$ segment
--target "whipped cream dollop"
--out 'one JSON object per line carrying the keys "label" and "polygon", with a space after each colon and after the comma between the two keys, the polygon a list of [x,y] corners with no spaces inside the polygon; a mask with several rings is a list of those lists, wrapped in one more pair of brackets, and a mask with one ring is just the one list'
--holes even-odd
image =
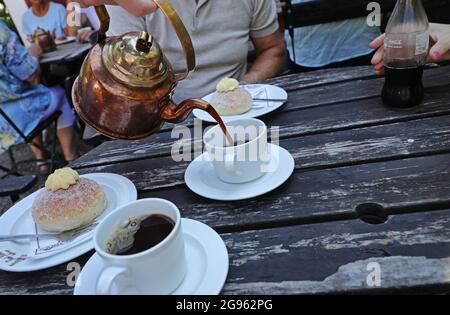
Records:
{"label": "whipped cream dollop", "polygon": [[76,184],[79,179],[79,175],[76,171],[71,168],[66,168],[58,169],[48,177],[45,183],[45,187],[49,190],[54,192],[60,189],[68,189],[72,185]]}
{"label": "whipped cream dollop", "polygon": [[228,92],[232,91],[239,87],[239,83],[236,79],[230,78],[224,78],[217,84],[216,91],[221,93]]}

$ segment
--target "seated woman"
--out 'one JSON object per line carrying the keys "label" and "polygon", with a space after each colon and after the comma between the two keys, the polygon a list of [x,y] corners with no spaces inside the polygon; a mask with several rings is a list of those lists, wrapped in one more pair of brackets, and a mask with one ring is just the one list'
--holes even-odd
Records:
{"label": "seated woman", "polygon": [[[428,62],[435,62],[450,61],[450,24],[442,24],[430,23],[429,30],[431,38],[431,46],[428,57]],[[378,49],[372,59],[372,64],[374,65],[375,71],[378,75],[383,75],[384,73],[383,55],[384,51],[384,40],[385,36],[384,34],[373,40],[370,44],[370,48],[374,49]]]}
{"label": "seated woman", "polygon": [[[378,27],[372,27],[368,25],[366,17],[345,20],[297,28],[294,33],[294,46],[288,32],[286,32],[285,38],[292,63],[291,69],[295,72],[300,72],[316,70],[326,68],[332,68],[350,66],[369,65],[373,52],[373,50],[367,46],[373,38],[380,35],[380,31]],[[292,0],[292,4],[303,2],[305,0]]]}
{"label": "seated woman", "polygon": [[[57,134],[66,160],[71,161],[77,157],[74,126],[73,126],[75,118],[63,90],[59,87],[47,88],[39,84],[39,66],[37,58],[41,52],[39,47],[35,45],[30,46],[29,51],[19,43],[17,35],[12,31],[0,19],[0,107],[25,135],[30,134],[37,126],[41,122],[58,110],[63,113],[58,120],[58,130]],[[21,141],[20,137],[7,121],[0,115],[0,147],[6,148]],[[35,146],[30,146],[38,160],[47,158],[43,152]],[[42,146],[42,136],[33,142]]]}
{"label": "seated woman", "polygon": [[56,39],[60,40],[65,39],[65,30],[67,26],[66,19],[66,9],[63,5],[46,0],[30,0],[31,6],[25,13],[22,18],[22,30],[30,42],[32,42],[31,38],[37,28],[41,28],[48,32],[53,33]]}

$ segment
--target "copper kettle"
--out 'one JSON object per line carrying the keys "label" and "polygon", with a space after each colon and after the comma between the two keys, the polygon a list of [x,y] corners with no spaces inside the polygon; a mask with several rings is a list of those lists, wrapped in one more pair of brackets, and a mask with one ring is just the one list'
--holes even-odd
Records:
{"label": "copper kettle", "polygon": [[44,53],[56,50],[56,45],[54,40],[54,36],[49,32],[39,27],[38,27],[32,36],[32,40],[34,44],[38,45]]}
{"label": "copper kettle", "polygon": [[173,91],[179,81],[185,79],[190,72],[195,69],[195,54],[191,39],[179,16],[166,0],[153,0],[170,22],[182,44],[187,64],[187,72],[180,74],[175,74],[169,61],[164,57],[158,44],[147,32],[134,32],[115,37],[106,38],[105,34],[109,27],[109,16],[104,6],[95,7],[101,23],[98,42],[89,53],[84,62],[79,76],[75,82],[72,92],[73,103],[78,114],[86,123],[101,133],[111,138],[131,140],[145,138],[158,131],[166,121],[175,123],[185,120],[194,108],[209,110],[213,108],[207,103],[200,100],[186,100],[177,106],[172,100]]}

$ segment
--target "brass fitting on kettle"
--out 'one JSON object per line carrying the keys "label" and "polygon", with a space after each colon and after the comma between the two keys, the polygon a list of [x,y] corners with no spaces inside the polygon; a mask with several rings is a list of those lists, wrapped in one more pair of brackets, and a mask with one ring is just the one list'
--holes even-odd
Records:
{"label": "brass fitting on kettle", "polygon": [[144,31],[141,31],[139,34],[136,44],[136,50],[140,51],[141,52],[148,53],[150,50],[152,46],[152,36],[148,33]]}

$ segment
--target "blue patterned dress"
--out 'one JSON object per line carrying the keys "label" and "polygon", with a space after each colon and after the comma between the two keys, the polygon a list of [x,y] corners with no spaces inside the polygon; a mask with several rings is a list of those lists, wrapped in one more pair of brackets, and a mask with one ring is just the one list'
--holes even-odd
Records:
{"label": "blue patterned dress", "polygon": [[[16,34],[12,31],[0,20],[0,107],[6,114],[19,128],[26,135],[30,133],[39,123],[42,118],[45,111],[50,104],[51,98],[50,90],[42,85],[33,85],[26,81],[29,77],[35,73],[39,65],[37,59],[29,55],[27,49],[20,43]],[[19,143],[21,139],[15,130],[0,115],[0,147],[6,148],[13,144]]]}

